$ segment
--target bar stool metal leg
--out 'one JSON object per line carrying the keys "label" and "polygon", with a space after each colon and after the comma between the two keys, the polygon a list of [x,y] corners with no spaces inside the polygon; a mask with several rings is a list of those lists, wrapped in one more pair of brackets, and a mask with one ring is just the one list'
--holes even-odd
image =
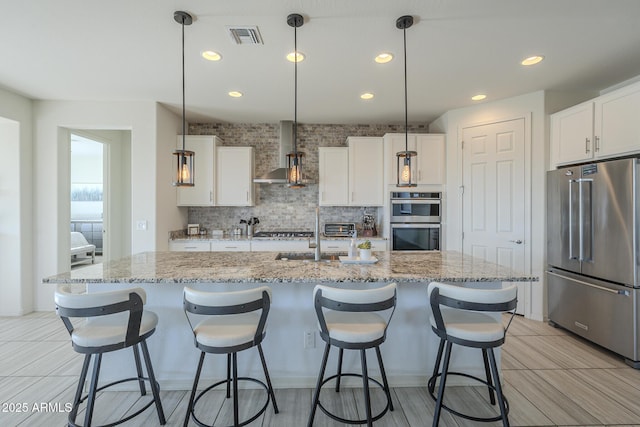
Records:
{"label": "bar stool metal leg", "polygon": [[366,415],[367,425],[368,427],[372,427],[373,424],[372,419],[370,397],[369,382],[365,349],[360,350],[361,356],[362,377],[363,385],[364,399]]}
{"label": "bar stool metal leg", "polygon": [[324,375],[329,354],[330,350],[330,344],[325,344],[325,349],[317,382],[316,388],[314,394],[311,411],[308,422],[307,427],[312,427],[315,415],[319,400],[319,396],[324,378]]}
{"label": "bar stool metal leg", "polygon": [[435,363],[433,372],[432,377],[433,381],[428,383],[428,388],[430,393],[434,393],[436,380],[439,370],[443,354],[445,344],[445,340],[441,338],[440,342]]}
{"label": "bar stool metal leg", "polygon": [[226,398],[230,398],[231,396],[231,353],[227,354],[227,374],[226,393]]}
{"label": "bar stool metal leg", "polygon": [[510,425],[508,420],[506,408],[499,376],[497,366],[495,359],[493,348],[489,348],[488,351],[489,361],[490,359],[491,370],[494,378],[497,397],[503,424],[504,427],[508,427]]}
{"label": "bar stool metal leg", "polygon": [[94,356],[94,360],[93,371],[86,409],[84,426],[90,426],[91,424],[95,402],[98,381],[100,368],[101,364],[102,355],[103,354],[99,353]]}
{"label": "bar stool metal leg", "polygon": [[493,385],[491,377],[491,373],[487,356],[487,349],[482,349],[483,359],[485,370],[487,381],[489,385],[488,388],[489,396],[491,405],[495,405],[496,404],[495,395],[492,387]]}
{"label": "bar stool metal leg", "polygon": [[206,352],[201,352],[201,354],[198,365],[190,397],[188,405],[184,423],[183,422],[183,427],[187,427],[193,410],[193,406],[197,388],[205,356]]}
{"label": "bar stool metal leg", "polygon": [[337,374],[336,384],[335,391],[338,392],[340,391],[340,385],[342,373],[342,366],[344,349],[340,348],[339,351],[338,361]]}
{"label": "bar stool metal leg", "polygon": [[261,344],[258,344],[258,349],[261,360],[262,365],[266,380],[268,387],[268,391],[271,397],[271,400],[274,408],[274,412],[278,415],[279,411],[276,401],[274,392],[270,378]]}
{"label": "bar stool metal leg", "polygon": [[138,377],[138,381],[141,395],[144,396],[146,395],[146,389],[143,378],[143,374],[141,364],[138,346],[133,344],[132,349],[133,353]]}
{"label": "bar stool metal leg", "polygon": [[[446,342],[446,348],[444,358],[444,363],[442,369],[442,374],[440,378],[440,381],[436,405],[434,413],[433,423],[433,427],[437,427],[439,424],[439,420],[442,407],[447,375],[449,366],[452,344],[451,342]],[[434,382],[435,384],[435,377]]]}
{"label": "bar stool metal leg", "polygon": [[239,422],[238,398],[238,386],[237,363],[237,354],[235,351],[232,355],[232,359],[233,391],[233,404],[234,422],[234,426],[237,426]]}
{"label": "bar stool metal leg", "polygon": [[78,384],[74,398],[73,406],[69,416],[70,421],[75,424],[78,410],[81,402],[82,396],[82,390],[83,390],[91,359],[91,354],[85,354],[83,365]]}
{"label": "bar stool metal leg", "polygon": [[166,424],[166,421],[163,409],[161,404],[159,392],[159,385],[156,380],[151,361],[147,345],[146,340],[142,340],[140,344],[142,348],[143,357],[145,361],[146,366],[153,397],[155,404],[160,423],[162,425]]}
{"label": "bar stool metal leg", "polygon": [[387,379],[386,373],[379,346],[376,347],[376,352],[383,382],[383,384],[389,405],[389,410],[394,412],[394,409],[391,397],[389,385]]}

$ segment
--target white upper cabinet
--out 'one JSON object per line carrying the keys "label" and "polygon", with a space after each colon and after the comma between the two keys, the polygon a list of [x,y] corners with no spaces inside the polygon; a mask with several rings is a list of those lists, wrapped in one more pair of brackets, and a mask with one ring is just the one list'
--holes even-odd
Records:
{"label": "white upper cabinet", "polygon": [[241,147],[221,146],[217,148],[216,173],[215,185],[216,191],[216,206],[254,206],[254,185],[253,181],[254,167],[254,152],[253,147]]}
{"label": "white upper cabinet", "polygon": [[594,121],[595,131],[595,155],[608,157],[633,153],[640,151],[640,84],[635,84],[598,97],[595,101],[595,117]]}
{"label": "white upper cabinet", "polygon": [[593,101],[583,103],[551,115],[552,162],[555,164],[562,164],[583,161],[593,158]]}
{"label": "white upper cabinet", "polygon": [[379,137],[348,137],[349,174],[349,204],[357,206],[382,206],[384,203],[384,170],[383,159],[384,155],[383,144],[383,138]]}
{"label": "white upper cabinet", "polygon": [[636,83],[551,115],[551,163],[552,167],[559,165],[632,154],[640,152],[640,83]]}
{"label": "white upper cabinet", "polygon": [[319,205],[324,206],[345,206],[349,204],[349,187],[348,182],[349,176],[348,172],[349,168],[349,153],[347,147],[319,147]]}
{"label": "white upper cabinet", "polygon": [[[214,206],[214,178],[215,152],[215,146],[221,143],[220,139],[211,135],[190,135],[185,137],[185,149],[195,152],[194,177],[194,187],[177,187],[177,206]],[[176,147],[182,150],[182,136],[178,135]]]}
{"label": "white upper cabinet", "polygon": [[[416,178],[417,185],[444,184],[445,168],[445,134],[409,134],[406,143],[408,150],[417,152],[417,156],[412,159],[412,173]],[[397,184],[397,162],[396,153],[400,151],[405,151],[405,134],[385,134],[384,140],[390,147],[388,158],[391,174],[389,184]]]}

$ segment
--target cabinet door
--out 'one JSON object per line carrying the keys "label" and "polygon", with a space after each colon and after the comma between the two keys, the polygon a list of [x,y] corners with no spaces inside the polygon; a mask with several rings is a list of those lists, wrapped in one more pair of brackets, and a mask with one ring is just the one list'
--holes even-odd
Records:
{"label": "cabinet door", "polygon": [[[390,145],[390,152],[389,157],[387,160],[391,173],[389,184],[396,185],[398,172],[397,167],[397,152],[406,151],[404,147],[407,147],[409,151],[416,151],[416,136],[413,134],[409,134],[407,139],[405,142],[405,134],[385,134],[384,138],[386,142],[385,143]],[[411,165],[411,170],[412,176],[417,176],[418,172],[418,164],[414,161]]]}
{"label": "cabinet door", "polygon": [[416,181],[418,185],[439,184],[444,184],[445,158],[445,136],[441,134],[417,134],[415,137],[417,156],[415,160],[418,175]]}
{"label": "cabinet door", "polygon": [[[208,135],[192,135],[186,136],[185,143],[185,149],[195,152],[194,177],[194,187],[177,187],[177,206],[214,206],[214,177],[213,166],[215,163],[215,151],[216,137]],[[180,134],[177,139],[177,148],[182,150],[182,137]]]}
{"label": "cabinet door", "polygon": [[319,205],[324,206],[341,206],[348,205],[349,201],[348,172],[349,167],[347,147],[319,147]]}
{"label": "cabinet door", "polygon": [[253,147],[217,147],[216,176],[216,205],[221,206],[254,206],[253,187],[253,176],[254,156]]}
{"label": "cabinet door", "polygon": [[596,156],[610,156],[627,154],[640,151],[640,84],[636,84],[599,97],[595,101],[595,145],[594,150]]}
{"label": "cabinet door", "polygon": [[551,115],[551,127],[552,165],[576,162],[593,158],[593,113],[594,109],[592,100]]}
{"label": "cabinet door", "polygon": [[383,139],[380,137],[348,137],[349,153],[349,187],[350,195],[349,204],[357,206],[380,206],[384,204],[383,195],[384,191],[383,162]]}

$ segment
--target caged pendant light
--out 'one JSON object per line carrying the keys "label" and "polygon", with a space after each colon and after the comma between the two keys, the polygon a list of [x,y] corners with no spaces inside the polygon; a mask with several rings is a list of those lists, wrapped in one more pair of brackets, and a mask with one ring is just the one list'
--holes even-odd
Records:
{"label": "caged pendant light", "polygon": [[174,20],[181,25],[182,29],[182,149],[178,149],[173,152],[174,158],[175,181],[173,182],[173,186],[190,187],[194,186],[194,167],[195,153],[185,149],[186,130],[185,107],[185,60],[184,25],[191,25],[193,21],[192,17],[189,13],[182,11],[176,11],[174,14]]}
{"label": "caged pendant light", "polygon": [[405,150],[396,153],[397,159],[397,187],[414,187],[417,185],[414,179],[411,162],[413,157],[417,156],[417,151],[408,151],[408,112],[407,89],[407,64],[406,41],[406,29],[411,27],[413,23],[413,17],[409,15],[399,17],[396,21],[396,27],[403,30],[404,50],[404,92],[405,114]]}
{"label": "caged pendant light", "polygon": [[304,153],[297,151],[297,65],[300,60],[297,49],[297,28],[302,26],[304,22],[302,15],[298,14],[290,14],[287,18],[287,24],[294,28],[294,112],[293,133],[294,151],[287,154],[287,183],[288,187],[296,189],[305,187],[302,170]]}

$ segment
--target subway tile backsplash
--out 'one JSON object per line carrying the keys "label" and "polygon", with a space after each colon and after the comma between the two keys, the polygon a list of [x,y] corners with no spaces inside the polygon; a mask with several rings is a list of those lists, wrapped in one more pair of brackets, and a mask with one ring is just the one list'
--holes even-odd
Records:
{"label": "subway tile backsplash", "polygon": [[[256,184],[256,205],[252,207],[189,207],[188,219],[189,223],[197,223],[208,230],[221,229],[228,232],[238,225],[240,220],[256,217],[261,221],[255,230],[313,230],[315,219],[315,209],[318,203],[318,147],[347,146],[346,138],[350,136],[382,136],[386,133],[404,132],[404,125],[354,125],[308,124],[298,123],[298,131],[297,138],[298,150],[305,153],[305,174],[315,183],[301,189],[292,189],[280,184]],[[255,177],[279,167],[279,123],[269,124],[252,124],[205,123],[189,125],[189,135],[215,135],[221,138],[224,146],[255,146]],[[321,223],[330,222],[351,222],[361,224],[365,208],[380,219],[378,208],[356,207],[321,207]],[[409,132],[422,133],[428,132],[427,124],[409,125]]]}

